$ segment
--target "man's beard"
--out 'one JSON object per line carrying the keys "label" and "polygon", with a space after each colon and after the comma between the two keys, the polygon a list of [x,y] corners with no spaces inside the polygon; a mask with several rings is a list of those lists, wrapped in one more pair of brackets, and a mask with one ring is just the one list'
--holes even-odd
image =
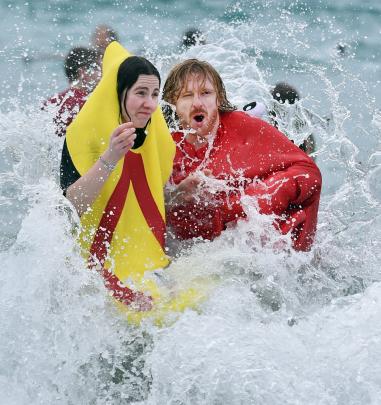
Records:
{"label": "man's beard", "polygon": [[[188,129],[193,129],[198,136],[205,137],[212,133],[213,129],[215,128],[216,124],[218,121],[218,111],[216,108],[209,117],[204,110],[193,110],[189,116],[189,122],[185,123],[184,121],[183,125],[183,128]],[[192,128],[191,124],[192,120],[191,116],[192,117],[198,113],[202,113],[206,116],[205,121],[207,121],[205,126],[204,124],[201,128]]]}
{"label": "man's beard", "polygon": [[208,121],[206,127],[204,127],[200,128],[200,132],[199,135],[202,136],[206,136],[212,133],[213,130],[216,126],[217,121],[218,123],[218,110],[214,110],[210,116]]}

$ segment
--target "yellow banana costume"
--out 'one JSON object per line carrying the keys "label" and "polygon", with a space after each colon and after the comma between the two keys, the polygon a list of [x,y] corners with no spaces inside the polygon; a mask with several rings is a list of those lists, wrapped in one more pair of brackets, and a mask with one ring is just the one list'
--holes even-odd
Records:
{"label": "yellow banana costume", "polygon": [[[181,311],[196,304],[203,294],[198,290],[191,289],[169,294],[163,292],[150,275],[155,269],[167,267],[169,261],[164,251],[165,225],[165,214],[163,188],[170,175],[175,151],[175,146],[159,107],[154,112],[146,129],[147,135],[143,145],[136,149],[129,151],[118,163],[116,168],[110,175],[92,206],[81,218],[81,228],[80,243],[89,263],[100,265],[104,274],[112,274],[133,292],[140,292],[153,298],[153,309],[149,311],[136,311],[117,301],[118,305],[125,310],[130,321],[138,323],[144,318],[151,318],[159,324],[163,322],[166,314]],[[107,48],[104,56],[102,79],[73,122],[67,129],[66,139],[68,150],[74,165],[82,177],[91,168],[108,147],[111,134],[118,125],[120,112],[117,94],[117,73],[120,65],[130,54],[118,42],[112,42]]]}

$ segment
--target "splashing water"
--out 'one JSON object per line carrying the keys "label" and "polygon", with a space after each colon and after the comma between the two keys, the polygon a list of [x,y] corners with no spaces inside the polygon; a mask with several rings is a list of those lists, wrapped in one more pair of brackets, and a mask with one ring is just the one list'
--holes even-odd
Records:
{"label": "splashing water", "polygon": [[[253,206],[246,206],[250,218],[229,229],[213,242],[198,241],[178,247],[167,276],[183,287],[198,277],[213,276],[221,281],[198,313],[189,309],[171,326],[158,328],[148,323],[136,328],[129,325],[114,306],[99,277],[86,268],[75,241],[78,219],[58,187],[58,171],[62,140],[55,137],[50,114],[40,110],[36,103],[23,103],[21,99],[3,99],[0,108],[0,219],[2,226],[0,258],[2,263],[0,302],[0,390],[3,404],[102,404],[135,403],[158,404],[359,404],[377,404],[381,395],[381,307],[380,238],[381,112],[377,109],[368,82],[352,71],[350,63],[332,56],[306,33],[310,26],[293,8],[282,9],[272,22],[279,30],[270,30],[268,13],[275,1],[257,5],[252,19],[245,19],[245,2],[229,9],[224,17],[230,21],[209,21],[206,30],[207,44],[179,53],[160,55],[154,45],[148,51],[164,76],[172,64],[183,58],[196,57],[210,61],[222,75],[232,102],[240,106],[251,100],[262,101],[269,109],[273,104],[269,90],[281,74],[305,82],[301,106],[304,123],[303,134],[313,133],[317,140],[316,160],[322,172],[324,186],[321,203],[317,240],[311,252],[299,253],[274,246],[290,246],[288,237],[281,237],[272,229],[271,218],[259,216]],[[281,129],[299,143],[301,134],[295,131],[295,106],[286,106]],[[317,27],[338,23],[328,18]],[[361,109],[347,100],[361,100]],[[273,64],[265,65],[269,57]]]}

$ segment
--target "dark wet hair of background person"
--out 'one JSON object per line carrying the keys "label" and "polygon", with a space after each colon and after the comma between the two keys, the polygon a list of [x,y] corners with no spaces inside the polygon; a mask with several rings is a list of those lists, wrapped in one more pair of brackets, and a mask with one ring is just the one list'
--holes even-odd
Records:
{"label": "dark wet hair of background person", "polygon": [[98,59],[99,55],[95,50],[87,48],[81,47],[76,47],[71,49],[65,59],[64,66],[65,73],[69,81],[72,82],[78,79],[79,75],[79,69],[84,68],[90,68],[98,66]]}
{"label": "dark wet hair of background person", "polygon": [[287,83],[283,82],[278,82],[275,86],[271,92],[273,98],[279,102],[283,104],[288,100],[289,104],[293,104],[298,100],[300,99],[300,96],[297,90],[292,86]]}
{"label": "dark wet hair of background person", "polygon": [[186,48],[190,48],[191,46],[200,45],[205,45],[206,42],[204,34],[198,29],[194,28],[190,28],[186,31],[185,31],[182,37],[182,44],[181,42],[182,47]]}

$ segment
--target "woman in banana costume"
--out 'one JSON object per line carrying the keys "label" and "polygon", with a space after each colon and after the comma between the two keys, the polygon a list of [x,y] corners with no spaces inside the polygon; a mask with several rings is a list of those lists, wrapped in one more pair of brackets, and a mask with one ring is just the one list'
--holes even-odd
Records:
{"label": "woman in banana costume", "polygon": [[90,267],[98,270],[104,278],[105,284],[121,307],[125,308],[129,319],[138,323],[142,318],[151,317],[160,322],[166,313],[183,310],[198,301],[199,293],[192,289],[169,294],[166,298],[155,281],[155,270],[164,268],[170,263],[165,251],[165,213],[163,188],[170,175],[175,151],[175,146],[158,105],[161,80],[158,70],[145,58],[130,55],[118,42],[112,42],[106,50],[103,62],[102,79],[74,121],[68,128],[61,161],[61,185],[67,198],[75,207],[80,217],[81,227],[80,243]]}

